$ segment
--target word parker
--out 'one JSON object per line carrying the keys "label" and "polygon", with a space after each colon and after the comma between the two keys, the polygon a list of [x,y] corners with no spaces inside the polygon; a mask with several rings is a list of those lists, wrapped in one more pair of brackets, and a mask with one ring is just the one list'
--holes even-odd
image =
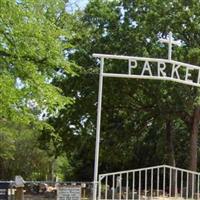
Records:
{"label": "word parker", "polygon": [[[132,76],[138,76],[135,78],[141,78],[145,79],[145,78],[170,80],[196,86],[200,86],[200,67],[184,63],[178,62],[172,60],[156,59],[147,59],[137,60],[137,58],[131,59],[130,57],[129,62],[129,75]],[[140,74],[138,74],[138,71],[140,71]],[[141,68],[142,65],[142,70]]]}

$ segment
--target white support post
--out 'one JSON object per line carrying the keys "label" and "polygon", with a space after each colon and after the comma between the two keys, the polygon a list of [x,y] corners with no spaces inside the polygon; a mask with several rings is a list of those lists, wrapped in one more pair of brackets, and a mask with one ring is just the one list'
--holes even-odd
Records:
{"label": "white support post", "polygon": [[147,200],[147,170],[145,170],[145,200]]}
{"label": "white support post", "polygon": [[113,175],[113,179],[112,190],[112,200],[114,200],[115,196],[115,175]]}
{"label": "white support post", "polygon": [[151,200],[153,199],[153,173],[154,173],[153,169],[151,169]]}
{"label": "white support post", "polygon": [[169,41],[168,54],[168,59],[171,60],[172,56],[172,32],[170,32],[169,35]]}
{"label": "white support post", "polygon": [[159,193],[160,185],[159,186],[160,182],[159,184],[160,176],[160,168],[158,168],[157,171],[157,197],[159,197]]}
{"label": "white support post", "polygon": [[169,197],[173,196],[172,195],[172,190],[171,192],[172,186],[172,178],[173,180],[172,176],[173,178],[172,173],[172,169],[170,167],[169,171],[170,169],[169,178]]}
{"label": "white support post", "polygon": [[141,169],[139,172],[139,182],[138,195],[138,199],[141,200]]}
{"label": "white support post", "polygon": [[186,197],[188,200],[189,193],[188,195],[189,191],[189,173],[187,171],[187,175],[186,186]]}
{"label": "white support post", "polygon": [[98,186],[99,190],[98,199],[101,199],[101,182],[102,184],[101,180],[102,180],[99,176],[99,185],[98,183],[99,188]]}
{"label": "white support post", "polygon": [[197,199],[199,200],[199,183],[200,179],[199,175],[196,176],[198,176],[197,189]]}
{"label": "white support post", "polygon": [[183,171],[181,171],[181,199],[183,196],[183,181],[184,183],[183,175]]}
{"label": "white support post", "polygon": [[127,173],[126,176],[126,200],[128,200],[129,192],[129,173]]}
{"label": "white support post", "polygon": [[194,199],[194,183],[195,177],[194,179],[194,174],[192,174],[192,199]]}
{"label": "white support post", "polygon": [[119,200],[123,199],[122,198],[122,174],[120,172],[119,181]]}
{"label": "white support post", "polygon": [[177,189],[178,185],[178,172],[179,171],[175,170],[175,198],[177,198],[177,193],[178,193]]}
{"label": "white support post", "polygon": [[135,172],[133,170],[132,179],[133,177],[132,186],[132,199],[134,200],[135,198]]}
{"label": "white support post", "polygon": [[105,199],[107,199],[108,191],[108,176],[106,176],[105,185]]}
{"label": "white support post", "polygon": [[166,177],[166,169],[164,165],[163,170],[163,197],[165,197],[165,190],[166,188],[165,189],[166,183],[166,179],[165,181]]}
{"label": "white support post", "polygon": [[96,138],[95,155],[94,172],[93,192],[93,200],[96,200],[97,194],[98,175],[98,171],[99,157],[100,137],[100,133],[101,119],[101,114],[102,100],[103,82],[103,72],[104,62],[104,58],[101,58],[100,72],[99,77],[99,84],[98,101],[97,118]]}

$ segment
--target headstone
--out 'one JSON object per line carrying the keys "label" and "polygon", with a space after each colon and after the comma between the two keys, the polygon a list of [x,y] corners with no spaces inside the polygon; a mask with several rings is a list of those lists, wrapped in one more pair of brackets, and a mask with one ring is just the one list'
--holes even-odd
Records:
{"label": "headstone", "polygon": [[24,200],[24,190],[23,192],[24,185],[24,181],[22,177],[20,176],[16,176],[15,179],[15,188],[16,186],[15,199],[18,200]]}
{"label": "headstone", "polygon": [[24,181],[22,177],[20,176],[16,176],[15,179],[15,186],[17,187],[21,187],[19,188],[24,187]]}
{"label": "headstone", "polygon": [[58,186],[57,193],[57,200],[81,200],[81,187],[79,186]]}

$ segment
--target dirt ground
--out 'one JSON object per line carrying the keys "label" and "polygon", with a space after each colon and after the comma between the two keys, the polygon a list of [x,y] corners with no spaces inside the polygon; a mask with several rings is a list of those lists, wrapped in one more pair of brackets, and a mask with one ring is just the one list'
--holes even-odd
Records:
{"label": "dirt ground", "polygon": [[24,200],[48,200],[46,199],[51,200],[56,200],[56,197],[46,197],[43,195],[25,195],[24,198]]}

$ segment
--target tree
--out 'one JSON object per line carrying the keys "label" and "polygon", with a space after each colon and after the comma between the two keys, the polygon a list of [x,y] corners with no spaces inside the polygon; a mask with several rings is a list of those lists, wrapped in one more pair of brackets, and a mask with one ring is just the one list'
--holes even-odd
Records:
{"label": "tree", "polygon": [[[163,1],[162,3],[158,1],[124,1],[120,2],[121,12],[124,12],[124,17],[121,13],[121,23],[124,24],[120,27],[126,26],[127,30],[132,31],[132,36],[127,39],[134,41],[136,47],[141,46],[143,51],[137,50],[137,54],[144,55],[150,55],[158,57],[163,56],[165,52],[157,49],[161,47],[156,42],[159,36],[165,37],[168,32],[171,31],[175,33],[175,40],[177,36],[184,43],[184,47],[178,48],[174,55],[175,59],[194,64],[199,65],[199,50],[197,46],[199,38],[198,17],[197,11],[200,5],[198,2],[194,1],[188,3],[183,1],[175,2]],[[189,169],[197,171],[197,138],[199,121],[198,108],[198,90],[195,88],[190,88],[183,86],[182,87],[181,91],[176,87],[173,92],[176,93],[180,93],[179,98],[176,97],[175,102],[179,102],[182,106],[182,108],[177,110],[171,110],[175,115],[184,120],[190,132],[190,145],[189,156],[190,160],[189,165]],[[105,36],[103,39],[111,37],[117,42],[117,34],[119,35],[122,29],[118,29],[118,24],[112,27],[105,19],[101,26],[105,27],[106,23],[110,25],[109,29],[113,31],[110,35]],[[123,51],[125,52],[134,53],[135,49],[132,47],[123,47],[129,50]],[[96,3],[91,3],[89,9],[98,4],[98,0]],[[115,35],[113,29],[119,32]],[[124,40],[122,35],[120,40]],[[119,45],[121,50],[123,45]],[[115,10],[119,10],[118,6]],[[190,35],[186,34],[188,33],[193,33]],[[162,92],[161,88],[158,92]],[[172,98],[175,95],[171,94]],[[109,31],[105,30],[108,34]],[[191,93],[191,96],[187,95]],[[168,101],[169,103],[173,102]]]}
{"label": "tree", "polygon": [[70,22],[72,22],[71,16],[65,10],[67,1],[63,0],[56,1],[50,0],[22,0],[18,1],[14,0],[5,0],[0,2],[0,61],[1,65],[0,74],[0,89],[1,93],[0,98],[0,102],[1,106],[0,111],[0,120],[15,121],[19,121],[27,124],[38,122],[38,117],[45,118],[43,115],[48,115],[56,114],[60,108],[64,105],[71,102],[71,99],[62,95],[62,91],[57,87],[52,84],[52,80],[56,77],[61,77],[67,74],[67,76],[74,74],[73,72],[74,64],[68,61],[67,57],[67,53],[71,46],[68,40],[72,35],[70,30],[72,25]]}
{"label": "tree", "polygon": [[[139,2],[141,8],[136,12],[141,14],[137,18],[142,22],[141,27],[145,29],[149,32],[156,32],[155,27],[161,32],[166,32],[170,30],[176,33],[178,38],[182,40],[185,45],[182,52],[177,54],[179,59],[199,66],[199,49],[197,46],[199,39],[198,16],[197,11],[200,6],[198,2],[194,1],[186,2],[182,1],[176,2],[170,2],[166,8],[167,2],[164,1],[161,3],[157,1],[144,1],[143,3]],[[189,169],[196,171],[197,169],[197,150],[198,138],[199,114],[199,93],[198,89],[192,88],[190,89],[194,91],[193,102],[185,111],[186,115],[180,117],[185,119],[185,121],[190,131],[190,145],[189,156],[190,158]],[[149,24],[150,20],[154,23],[154,27]],[[162,17],[163,15],[169,17]]]}
{"label": "tree", "polygon": [[[74,173],[73,178],[92,179],[92,170],[94,153],[98,80],[98,70],[95,66],[100,63],[91,57],[93,53],[103,53],[165,58],[167,54],[167,49],[157,41],[161,37],[167,37],[169,30],[174,33],[174,39],[181,39],[183,46],[174,48],[173,59],[199,65],[199,50],[196,42],[199,38],[198,15],[199,2],[190,3],[186,2],[149,0],[143,1],[103,1],[96,0],[90,1],[84,13],[79,13],[77,25],[73,28],[75,32],[82,30],[78,37],[74,37],[71,41],[75,46],[69,54],[69,58],[83,67],[78,71],[80,77],[69,77],[60,81],[55,81],[55,85],[62,88],[64,92],[74,99],[74,104],[66,106],[56,118],[50,120],[56,131],[62,139],[63,145],[62,149],[67,152]],[[198,89],[193,87],[183,85],[170,82],[112,79],[104,79],[101,137],[100,162],[100,172],[105,172],[146,166],[164,163],[169,163],[195,170],[197,162],[197,150],[198,112],[194,115],[198,102]],[[122,71],[128,66],[121,61],[106,61],[105,70]],[[191,146],[195,149],[188,150]],[[172,142],[172,133],[174,138]]]}
{"label": "tree", "polygon": [[[56,164],[55,157],[59,160],[59,156],[54,147],[57,139],[53,138],[54,132],[53,127],[48,124],[47,119],[51,116],[56,116],[61,108],[74,102],[68,95],[64,96],[61,88],[57,87],[53,84],[54,79],[59,79],[76,75],[75,70],[77,67],[74,62],[69,61],[68,54],[73,47],[69,40],[74,37],[74,33],[72,29],[74,23],[74,19],[73,15],[67,12],[66,8],[68,4],[68,0],[60,0],[56,1],[52,0],[4,0],[0,2],[0,86],[0,102],[1,106],[0,111],[0,179],[12,179],[16,174],[20,174],[26,179],[50,179],[54,171],[52,168],[54,161]],[[38,145],[43,142],[42,137],[44,132],[52,137],[46,144]],[[46,146],[48,151],[41,148]]]}

